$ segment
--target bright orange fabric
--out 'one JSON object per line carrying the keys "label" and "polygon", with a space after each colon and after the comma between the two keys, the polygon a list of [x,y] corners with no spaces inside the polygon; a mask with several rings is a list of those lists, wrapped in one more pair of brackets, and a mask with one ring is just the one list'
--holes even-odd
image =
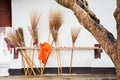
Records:
{"label": "bright orange fabric", "polygon": [[40,49],[38,57],[38,59],[42,61],[43,64],[46,64],[46,60],[47,54],[47,52],[49,56],[50,55],[52,51],[52,46],[49,44],[45,42],[44,43],[40,43]]}

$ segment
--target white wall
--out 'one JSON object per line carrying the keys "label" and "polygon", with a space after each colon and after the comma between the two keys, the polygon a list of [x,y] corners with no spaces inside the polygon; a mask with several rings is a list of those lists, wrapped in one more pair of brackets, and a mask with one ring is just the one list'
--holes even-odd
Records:
{"label": "white wall", "polygon": [[[28,29],[29,24],[30,26],[30,15],[29,17],[30,12],[35,11],[39,12],[41,15],[38,27],[39,27],[38,32],[39,30],[39,43],[44,42],[46,42],[48,38],[49,28],[49,15],[50,9],[58,10],[62,11],[64,18],[64,22],[59,31],[59,40],[60,46],[71,46],[71,35],[70,31],[71,27],[82,27],[82,29],[76,41],[75,46],[94,46],[94,44],[98,43],[92,35],[85,29],[81,26],[74,15],[72,11],[68,9],[63,7],[58,4],[53,0],[12,0],[12,24],[14,28],[23,27],[24,31],[25,40],[26,42],[26,46],[30,47],[30,42],[31,38]],[[115,8],[115,4],[116,5],[114,0],[108,1],[110,0],[88,0],[88,3],[90,7],[95,13],[98,17],[103,25],[115,35],[116,35],[115,25],[115,21],[112,15],[113,12]],[[74,51],[73,63],[73,67],[112,67],[114,66],[112,62],[109,58],[105,53],[104,51],[102,54],[102,58],[100,59],[94,59],[94,51],[92,50],[78,50]],[[71,51],[69,50],[64,50],[66,51],[61,51],[61,56],[62,66],[65,67],[69,67],[69,63]],[[55,52],[54,50],[48,61],[47,66],[48,67],[56,67],[57,65],[57,64]],[[11,62],[11,68],[21,68],[22,66],[20,57],[19,55],[19,59],[12,59]],[[36,58],[36,62],[38,66],[39,64],[37,60],[37,55]]]}

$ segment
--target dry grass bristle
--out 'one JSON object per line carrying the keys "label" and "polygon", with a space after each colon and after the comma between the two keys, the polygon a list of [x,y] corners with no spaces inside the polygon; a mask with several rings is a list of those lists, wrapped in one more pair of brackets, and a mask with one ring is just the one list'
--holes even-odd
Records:
{"label": "dry grass bristle", "polygon": [[78,36],[81,29],[82,28],[72,27],[71,30],[72,41],[73,43],[74,44]]}
{"label": "dry grass bristle", "polygon": [[24,46],[24,39],[23,32],[22,28],[18,28],[17,30],[12,30],[14,31],[9,32],[8,37],[12,43],[15,47],[19,47]]}
{"label": "dry grass bristle", "polygon": [[31,22],[31,26],[29,28],[30,33],[34,42],[36,43],[34,44],[38,44],[38,26],[37,28],[39,20],[40,19],[40,15],[37,13],[31,13],[30,18]]}
{"label": "dry grass bristle", "polygon": [[58,36],[58,31],[54,30],[52,31],[53,41],[56,42],[57,42]]}
{"label": "dry grass bristle", "polygon": [[51,9],[50,14],[49,21],[50,31],[52,34],[54,42],[56,42],[57,41],[58,31],[61,26],[63,23],[63,17],[61,12],[59,11],[52,11]]}
{"label": "dry grass bristle", "polygon": [[37,13],[31,13],[30,16],[31,24],[31,28],[34,29],[35,27],[35,30],[37,26],[40,18],[40,15]]}
{"label": "dry grass bristle", "polygon": [[16,31],[16,35],[18,39],[18,43],[19,42],[21,46],[25,46],[24,41],[24,37],[23,30],[20,26]]}
{"label": "dry grass bristle", "polygon": [[49,27],[51,33],[53,29],[53,27],[54,27],[57,16],[53,10],[50,11],[49,22]]}
{"label": "dry grass bristle", "polygon": [[62,13],[60,12],[56,12],[56,17],[57,15],[56,20],[54,28],[55,26],[55,30],[57,30],[58,31],[61,26],[62,25],[64,20],[63,19]]}
{"label": "dry grass bristle", "polygon": [[19,46],[16,35],[12,32],[11,31],[8,35],[8,37],[13,45],[17,47]]}

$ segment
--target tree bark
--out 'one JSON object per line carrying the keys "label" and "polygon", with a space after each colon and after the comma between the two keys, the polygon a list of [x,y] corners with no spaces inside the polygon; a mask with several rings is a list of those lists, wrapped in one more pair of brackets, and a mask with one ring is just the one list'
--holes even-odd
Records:
{"label": "tree bark", "polygon": [[114,14],[117,24],[116,22],[117,26],[117,41],[114,37],[108,30],[104,28],[104,26],[95,22],[90,16],[87,12],[78,5],[77,5],[75,0],[56,0],[58,3],[66,7],[71,9],[74,13],[78,20],[83,26],[84,27],[90,32],[101,45],[102,47],[111,59],[113,62],[115,66],[117,78],[117,80],[120,80],[120,0],[117,0],[117,7],[115,12]]}
{"label": "tree bark", "polygon": [[115,63],[116,72],[117,76],[117,80],[120,80],[120,0],[116,0],[117,2],[117,7],[114,13],[114,15],[116,22],[117,35],[116,46],[116,52],[118,53],[115,54],[116,58],[114,61]]}

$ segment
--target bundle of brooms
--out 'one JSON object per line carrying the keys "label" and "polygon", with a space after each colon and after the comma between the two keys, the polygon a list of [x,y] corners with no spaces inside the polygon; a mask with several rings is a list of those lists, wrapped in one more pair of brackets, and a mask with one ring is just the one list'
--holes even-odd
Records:
{"label": "bundle of brooms", "polygon": [[[20,26],[18,29],[8,32],[10,33],[6,35],[8,35],[8,38],[15,47],[15,48],[20,47],[25,47],[25,43],[24,39],[23,30]],[[27,50],[20,49],[19,51],[21,55],[22,62],[24,70],[25,75],[31,75],[31,73],[29,69],[31,69],[34,75],[35,77],[36,75],[36,74],[32,66],[33,66],[33,64],[36,66],[32,60],[30,58],[28,54]]]}

